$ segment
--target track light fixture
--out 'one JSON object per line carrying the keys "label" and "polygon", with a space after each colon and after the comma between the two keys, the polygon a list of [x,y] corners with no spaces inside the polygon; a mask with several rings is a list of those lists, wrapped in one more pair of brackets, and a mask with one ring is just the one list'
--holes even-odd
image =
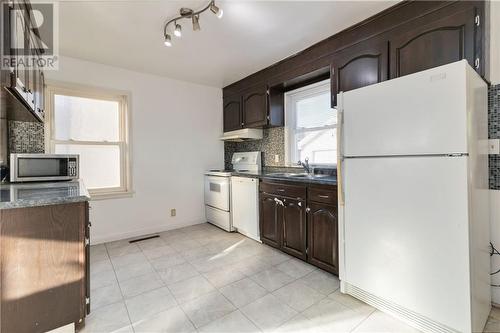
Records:
{"label": "track light fixture", "polygon": [[172,46],[171,36],[168,30],[169,25],[173,23],[174,27],[173,34],[177,37],[182,37],[182,26],[176,22],[179,20],[186,19],[191,19],[194,32],[201,29],[199,21],[200,14],[208,10],[209,9],[213,13],[220,19],[223,15],[223,10],[215,4],[215,0],[211,0],[208,5],[197,11],[195,11],[189,8],[180,8],[180,16],[174,18],[168,21],[164,26],[164,35],[165,39],[164,44],[169,47]]}

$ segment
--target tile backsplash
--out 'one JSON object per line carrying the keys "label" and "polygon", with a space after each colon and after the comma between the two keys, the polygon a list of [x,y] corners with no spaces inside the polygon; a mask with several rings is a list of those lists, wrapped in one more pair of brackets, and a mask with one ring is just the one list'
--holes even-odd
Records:
{"label": "tile backsplash", "polygon": [[13,121],[12,120],[8,122],[8,141],[10,153],[44,153],[45,149],[44,136],[44,124],[35,122]]}
{"label": "tile backsplash", "polygon": [[[489,113],[488,117],[489,129],[489,139],[500,139],[500,84],[490,87],[488,97],[488,103]],[[490,189],[500,190],[500,155],[489,155],[489,185]]]}
{"label": "tile backsplash", "polygon": [[[241,142],[225,142],[224,144],[225,168],[230,169],[231,167],[231,159],[234,152],[257,151],[262,151],[262,165],[265,167],[281,167],[285,166],[285,148],[284,127],[277,128],[264,129],[263,134],[263,140],[257,140]],[[275,156],[278,155],[279,162],[275,162]]]}

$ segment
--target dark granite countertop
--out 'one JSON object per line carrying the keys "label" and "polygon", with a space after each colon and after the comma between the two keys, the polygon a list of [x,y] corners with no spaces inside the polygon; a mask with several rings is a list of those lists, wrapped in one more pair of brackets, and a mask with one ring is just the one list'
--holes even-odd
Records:
{"label": "dark granite countertop", "polygon": [[90,200],[90,196],[86,188],[81,180],[73,181],[51,182],[21,183],[8,183],[0,184],[0,209],[32,207],[88,201]]}
{"label": "dark granite countertop", "polygon": [[302,169],[293,169],[285,171],[279,170],[263,170],[259,172],[231,172],[232,176],[248,177],[253,178],[268,179],[282,181],[303,183],[310,184],[335,185],[337,185],[337,179],[336,175],[314,178],[290,177],[277,175],[273,175],[273,174],[285,172],[302,173]]}

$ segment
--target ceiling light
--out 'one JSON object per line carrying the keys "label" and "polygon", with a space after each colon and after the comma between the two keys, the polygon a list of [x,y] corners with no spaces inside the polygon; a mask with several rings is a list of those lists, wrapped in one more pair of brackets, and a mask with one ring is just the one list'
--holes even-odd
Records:
{"label": "ceiling light", "polygon": [[194,31],[199,31],[201,29],[200,26],[199,21],[199,17],[195,15],[196,16],[192,16],[192,20],[193,28]]}
{"label": "ceiling light", "polygon": [[210,9],[219,19],[222,18],[223,14],[223,10],[219,8],[219,7],[214,4],[216,3],[212,1],[210,5]]}
{"label": "ceiling light", "polygon": [[171,36],[172,32],[168,28],[170,24],[174,25],[173,35],[177,37],[182,37],[182,28],[180,24],[176,24],[178,20],[187,19],[192,19],[193,30],[196,31],[202,30],[200,26],[199,21],[200,14],[210,9],[218,18],[222,18],[223,14],[223,10],[215,4],[215,0],[211,0],[206,6],[199,10],[195,11],[189,8],[181,8],[179,12],[180,15],[168,21],[164,26],[165,45],[169,47],[172,46]]}
{"label": "ceiling light", "polygon": [[174,36],[175,35],[177,37],[181,37],[182,35],[182,29],[181,25],[177,24],[175,24]]}
{"label": "ceiling light", "polygon": [[170,47],[172,46],[171,38],[172,37],[168,34],[165,35],[165,40],[164,42],[165,46]]}

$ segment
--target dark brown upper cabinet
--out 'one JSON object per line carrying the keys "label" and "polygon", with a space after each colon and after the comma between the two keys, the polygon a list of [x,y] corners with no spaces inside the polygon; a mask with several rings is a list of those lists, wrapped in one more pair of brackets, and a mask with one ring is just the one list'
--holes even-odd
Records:
{"label": "dark brown upper cabinet", "polygon": [[479,69],[480,63],[479,57],[476,64],[475,47],[475,29],[478,27],[475,22],[477,13],[476,8],[469,8],[469,9],[447,16],[437,19],[435,15],[428,15],[410,22],[390,40],[391,49],[390,53],[391,71],[391,78],[395,78],[442,65],[463,59],[467,59],[469,63]]}
{"label": "dark brown upper cabinet", "polygon": [[223,128],[224,132],[227,132],[235,130],[241,129],[243,125],[242,118],[242,104],[240,95],[232,95],[234,96],[225,97],[223,101]]}
{"label": "dark brown upper cabinet", "polygon": [[243,126],[248,128],[251,127],[261,127],[267,125],[268,117],[268,91],[267,86],[262,85],[255,87],[251,88],[243,93]]}
{"label": "dark brown upper cabinet", "polygon": [[383,40],[368,40],[347,48],[337,53],[332,57],[330,78],[331,80],[332,102],[332,107],[336,107],[336,97],[339,92],[344,92],[384,81],[388,79],[388,42]]}
{"label": "dark brown upper cabinet", "polygon": [[[31,4],[27,1],[14,1],[8,5],[8,10],[3,11],[3,19],[8,23],[3,34],[4,44],[9,48],[9,54],[14,61],[10,62],[9,69],[1,75],[8,78],[2,80],[2,85],[4,85],[11,94],[5,94],[3,89],[0,93],[7,101],[9,112],[21,110],[27,115],[26,119],[24,115],[17,119],[18,115],[9,114],[9,119],[20,120],[28,120],[32,121],[33,116],[38,121],[44,121],[44,88],[45,82],[42,68],[38,66],[38,62],[34,59],[40,59],[43,51],[38,42],[38,30],[34,26],[34,19],[31,13]],[[27,114],[25,110],[29,111]]]}
{"label": "dark brown upper cabinet", "polygon": [[[283,98],[280,93],[323,79],[331,77],[332,107],[336,104],[336,94],[341,91],[347,91],[430,68],[465,59],[483,76],[487,67],[485,53],[485,1],[402,1],[397,4],[302,51],[272,65],[224,88],[225,95],[238,94],[245,90],[244,104],[248,104],[247,110],[243,107],[245,127],[283,126],[283,119],[273,119],[273,105],[278,105],[278,110],[283,110]],[[266,100],[269,120],[265,121],[263,111]],[[264,94],[265,86],[270,87],[267,101]],[[326,67],[326,78],[323,71]]]}
{"label": "dark brown upper cabinet", "polygon": [[260,128],[278,126],[284,126],[284,95],[283,91],[280,87],[270,88],[266,85],[258,85],[238,93],[234,93],[230,95],[225,95],[223,99],[223,127],[225,132],[236,130],[243,128]]}

